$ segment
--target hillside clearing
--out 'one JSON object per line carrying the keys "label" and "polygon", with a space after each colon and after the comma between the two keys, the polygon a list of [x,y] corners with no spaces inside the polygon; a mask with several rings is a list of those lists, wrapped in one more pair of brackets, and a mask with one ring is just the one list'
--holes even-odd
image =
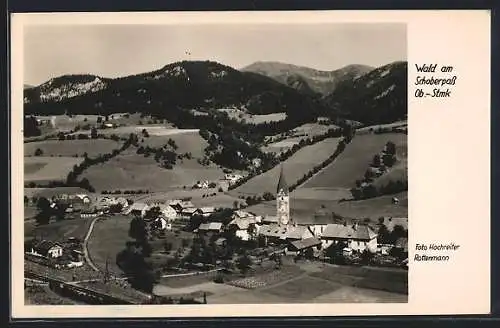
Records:
{"label": "hillside clearing", "polygon": [[78,158],[70,157],[24,157],[24,182],[36,182],[41,183],[58,180],[58,181],[65,180],[68,174],[73,168],[74,165],[77,165],[84,161],[83,157]]}
{"label": "hillside clearing", "polygon": [[178,147],[175,153],[181,154],[190,152],[193,158],[202,158],[204,155],[204,150],[208,145],[207,141],[201,137],[197,131],[185,131],[185,132],[163,136],[151,136],[147,138],[140,138],[145,141],[140,143],[141,146],[148,146],[154,148],[161,147],[167,144],[168,140],[172,139]]}
{"label": "hillside clearing", "polygon": [[330,165],[313,177],[302,186],[304,188],[313,187],[324,187],[351,188],[355,186],[355,181],[362,178],[372,161],[374,156],[382,151],[386,143],[391,141],[396,144],[398,157],[406,157],[407,151],[407,136],[403,134],[372,134],[356,136],[341,155]]}
{"label": "hillside clearing", "polygon": [[24,156],[32,156],[35,152],[38,149],[42,150],[44,156],[56,156],[71,157],[75,155],[82,156],[85,152],[90,158],[102,154],[110,153],[115,149],[120,149],[120,143],[112,140],[104,139],[91,139],[89,140],[50,140],[27,143],[24,144]]}
{"label": "hillside clearing", "polygon": [[224,174],[221,169],[214,167],[205,167],[197,163],[195,159],[179,161],[171,171],[161,167],[151,156],[146,158],[142,155],[136,154],[130,150],[115,157],[108,162],[92,166],[83,172],[81,178],[87,178],[96,190],[114,190],[118,189],[127,190],[139,189],[153,191],[159,191],[168,190],[173,187],[193,186],[197,181],[206,180],[213,181],[221,178]]}
{"label": "hillside clearing", "polygon": [[[312,145],[304,147],[299,150],[292,156],[283,162],[283,168],[288,184],[292,184],[307,173],[317,165],[325,160],[335,152],[339,139],[337,138],[329,138]],[[232,193],[238,195],[251,195],[260,194],[267,191],[274,193],[279,175],[280,166],[278,165],[272,169],[253,178],[241,186],[235,189]]]}

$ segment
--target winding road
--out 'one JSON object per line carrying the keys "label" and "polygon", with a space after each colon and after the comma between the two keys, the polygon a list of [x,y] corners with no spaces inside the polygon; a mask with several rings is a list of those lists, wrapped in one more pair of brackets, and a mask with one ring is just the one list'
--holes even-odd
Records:
{"label": "winding road", "polygon": [[88,240],[90,239],[95,223],[102,217],[95,217],[97,218],[93,219],[90,225],[86,235],[83,242],[83,246],[84,256],[86,261],[91,268],[95,271],[99,272],[101,271],[95,264],[92,260],[89,254],[88,247]]}

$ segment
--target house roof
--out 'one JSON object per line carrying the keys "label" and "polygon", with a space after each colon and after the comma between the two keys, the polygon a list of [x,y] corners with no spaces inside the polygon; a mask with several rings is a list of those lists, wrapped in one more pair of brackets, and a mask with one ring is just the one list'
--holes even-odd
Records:
{"label": "house roof", "polygon": [[211,213],[215,212],[215,208],[213,207],[202,207],[197,210],[203,213]]}
{"label": "house roof", "polygon": [[265,222],[274,223],[278,223],[278,221],[279,221],[277,216],[265,215],[262,221]]}
{"label": "house roof", "polygon": [[334,221],[332,217],[328,215],[303,215],[305,216],[298,215],[294,215],[294,222],[295,222],[299,225],[325,225],[334,223]]}
{"label": "house roof", "polygon": [[33,249],[43,254],[47,254],[50,249],[54,247],[63,247],[57,243],[47,240],[43,240],[39,242],[34,244]]}
{"label": "house roof", "polygon": [[195,213],[197,210],[197,208],[192,207],[190,208],[186,208],[182,209],[182,213],[186,213],[191,214]]}
{"label": "house roof", "polygon": [[233,212],[233,216],[235,217],[242,218],[246,217],[250,217],[254,216],[254,215],[248,212],[240,210],[237,210]]}
{"label": "house roof", "polygon": [[244,230],[248,229],[251,224],[255,224],[257,222],[256,221],[255,217],[248,217],[244,218],[236,218],[232,220],[229,224],[230,226],[233,225],[238,226],[236,227],[240,230]]}
{"label": "house roof", "polygon": [[161,212],[162,211],[171,211],[175,212],[175,209],[169,205],[161,204],[158,205],[158,206]]}
{"label": "house roof", "polygon": [[322,234],[322,238],[328,238],[349,239],[366,240],[370,240],[376,237],[377,235],[369,226],[360,224],[356,225],[330,224],[328,224],[325,230]]}
{"label": "house roof", "polygon": [[130,208],[130,211],[136,210],[143,211],[141,210],[146,210],[150,207],[147,204],[143,203],[133,203]]}
{"label": "house roof", "polygon": [[283,226],[276,224],[271,224],[269,225],[263,225],[259,230],[259,234],[269,237],[275,237],[283,239],[301,239],[304,234],[309,228],[305,226]]}
{"label": "house roof", "polygon": [[291,242],[291,244],[295,249],[300,250],[316,246],[321,244],[321,240],[317,238],[313,237],[309,238],[307,238],[302,240],[298,240]]}
{"label": "house roof", "polygon": [[208,223],[203,223],[199,226],[198,230],[208,231],[211,230],[220,230],[222,227],[222,223],[220,222],[212,222]]}

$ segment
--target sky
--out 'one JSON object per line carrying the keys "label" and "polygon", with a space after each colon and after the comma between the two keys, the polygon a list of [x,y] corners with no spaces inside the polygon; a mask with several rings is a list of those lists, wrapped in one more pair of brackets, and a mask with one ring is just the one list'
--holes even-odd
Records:
{"label": "sky", "polygon": [[88,25],[49,26],[31,25],[24,28],[24,84],[39,85],[54,77],[66,74],[94,74],[103,77],[113,78],[156,70],[170,63],[182,60],[211,60],[239,69],[258,61],[275,61],[309,67],[321,70],[334,70],[350,64],[362,64],[376,67],[407,58],[406,24],[366,24],[305,24],[285,25],[281,24],[215,25]]}

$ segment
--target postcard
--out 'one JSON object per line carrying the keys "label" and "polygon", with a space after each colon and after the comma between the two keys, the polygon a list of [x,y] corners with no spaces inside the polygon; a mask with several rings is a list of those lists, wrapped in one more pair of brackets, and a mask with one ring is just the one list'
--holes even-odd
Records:
{"label": "postcard", "polygon": [[357,315],[488,314],[490,307],[490,11],[360,11],[83,13],[28,13],[11,15],[11,265],[12,318],[316,316]]}

